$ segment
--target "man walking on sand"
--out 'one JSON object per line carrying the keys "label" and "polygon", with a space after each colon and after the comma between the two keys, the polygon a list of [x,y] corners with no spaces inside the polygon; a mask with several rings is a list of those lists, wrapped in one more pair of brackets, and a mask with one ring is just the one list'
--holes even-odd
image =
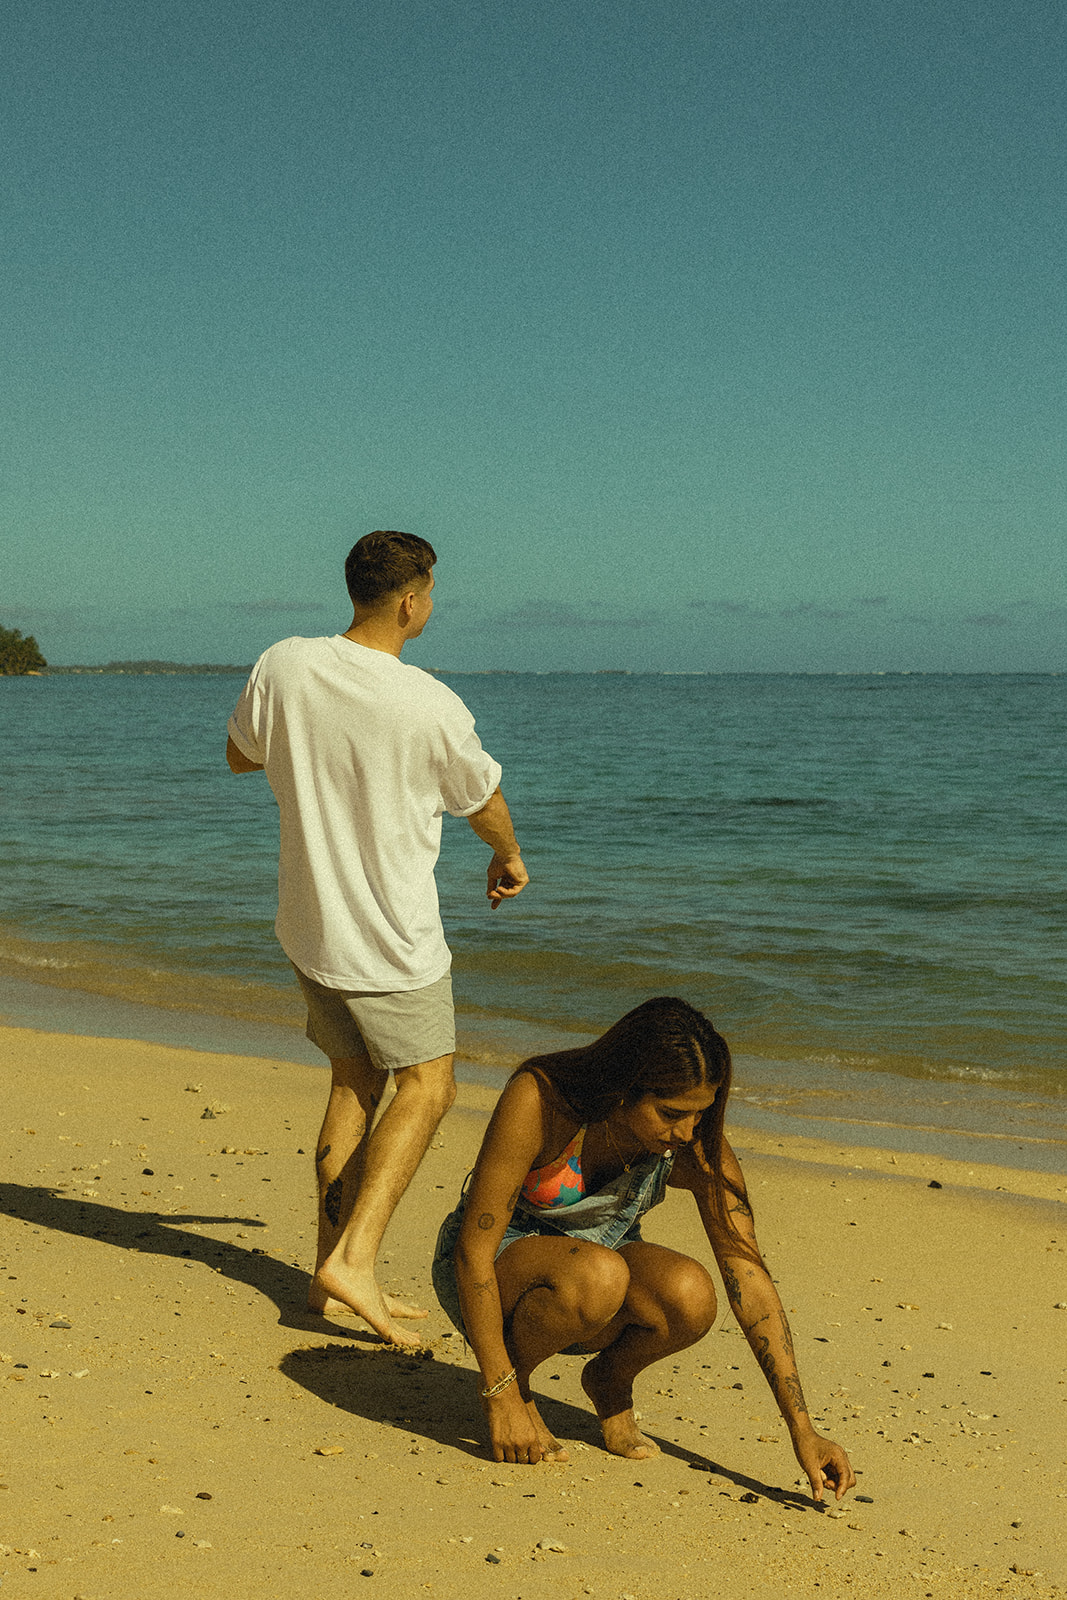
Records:
{"label": "man walking on sand", "polygon": [[[233,773],[265,770],[280,811],[279,907],[275,931],[297,974],[308,1008],[307,1036],[331,1059],[332,1087],[316,1154],[319,1200],[317,1257],[308,1308],[319,1313],[355,1312],[386,1340],[411,1347],[421,1342],[397,1320],[427,1315],[381,1290],[374,1264],[387,1225],[455,1094],[453,1067],[455,1040],[449,954],[441,924],[434,876],[444,812],[463,817],[492,850],[487,893],[492,909],[521,892],[528,879],[499,783],[501,767],[481,748],[470,712],[448,687],[400,658],[403,646],[422,632],[431,614],[435,552],[424,539],[387,530],[367,535],[349,552],[344,572],[355,615],[348,631],[328,638],[286,638],[259,657],[228,726],[227,760]],[[375,1122],[390,1071],[394,1073],[396,1096]]]}

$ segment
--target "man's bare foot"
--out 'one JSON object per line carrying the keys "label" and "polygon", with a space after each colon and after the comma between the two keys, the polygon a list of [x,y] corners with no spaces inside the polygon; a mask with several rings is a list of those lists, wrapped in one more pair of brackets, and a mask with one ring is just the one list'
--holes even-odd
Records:
{"label": "man's bare foot", "polygon": [[[308,1310],[314,1314],[331,1317],[356,1315],[352,1307],[334,1297],[315,1292],[313,1278],[308,1297]],[[386,1291],[381,1290],[382,1300],[389,1315],[395,1319],[410,1320],[425,1319],[428,1315],[427,1310],[408,1304]]]}
{"label": "man's bare foot", "polygon": [[542,1460],[547,1462],[564,1463],[569,1461],[569,1454],[565,1446],[558,1441],[548,1428],[540,1414],[534,1401],[531,1399],[526,1402],[528,1411],[537,1433],[542,1452]]}
{"label": "man's bare foot", "polygon": [[[405,1313],[393,1313],[390,1304],[393,1298],[382,1293],[371,1271],[359,1271],[332,1264],[329,1259],[319,1269],[312,1280],[309,1302],[321,1300],[324,1307],[336,1301],[362,1319],[387,1342],[403,1347],[418,1348],[421,1344],[420,1338],[401,1327],[394,1317]],[[418,1315],[417,1308],[408,1308],[407,1315]]]}
{"label": "man's bare foot", "polygon": [[659,1446],[639,1431],[632,1407],[632,1393],[628,1388],[623,1392],[611,1383],[609,1377],[599,1365],[604,1357],[600,1356],[589,1362],[582,1371],[581,1380],[583,1388],[593,1404],[601,1424],[605,1445],[609,1452],[628,1459],[643,1460],[659,1454]]}

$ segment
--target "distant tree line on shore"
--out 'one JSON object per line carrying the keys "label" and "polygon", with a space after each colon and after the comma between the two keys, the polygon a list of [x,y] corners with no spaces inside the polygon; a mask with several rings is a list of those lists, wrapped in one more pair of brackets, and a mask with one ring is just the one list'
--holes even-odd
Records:
{"label": "distant tree line on shore", "polygon": [[48,666],[33,636],[24,636],[20,630],[0,626],[0,675],[23,675],[40,672]]}
{"label": "distant tree line on shore", "polygon": [[252,664],[183,663],[159,660],[128,660],[89,665],[48,665],[33,636],[24,636],[20,630],[0,626],[0,676],[39,674],[51,676],[76,674],[97,675],[114,674],[137,675],[228,674],[248,676]]}
{"label": "distant tree line on shore", "polygon": [[48,675],[102,675],[106,674],[145,675],[238,674],[248,676],[252,665],[193,663],[184,663],[156,660],[132,660],[128,661],[113,661],[105,664],[52,666],[48,668]]}

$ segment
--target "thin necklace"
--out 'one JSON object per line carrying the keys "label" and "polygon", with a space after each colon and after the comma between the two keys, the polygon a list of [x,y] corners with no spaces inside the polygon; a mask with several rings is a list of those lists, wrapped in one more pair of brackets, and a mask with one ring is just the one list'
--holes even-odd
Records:
{"label": "thin necklace", "polygon": [[605,1118],[604,1126],[606,1135],[617,1158],[622,1163],[624,1172],[629,1173],[633,1160],[636,1159],[636,1155],[627,1160],[623,1156],[612,1133],[609,1123]]}

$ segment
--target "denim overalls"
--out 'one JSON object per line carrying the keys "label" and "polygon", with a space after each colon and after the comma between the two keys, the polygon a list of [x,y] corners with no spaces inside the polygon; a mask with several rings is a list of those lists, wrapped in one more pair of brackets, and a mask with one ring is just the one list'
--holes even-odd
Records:
{"label": "denim overalls", "polygon": [[[642,1157],[595,1194],[584,1195],[568,1206],[533,1208],[521,1196],[496,1252],[497,1256],[513,1242],[529,1235],[555,1235],[581,1239],[615,1249],[641,1238],[640,1217],[663,1200],[674,1159],[674,1154]],[[440,1228],[432,1268],[432,1279],[439,1301],[455,1327],[466,1338],[454,1268],[453,1254],[466,1208],[468,1176],[457,1208],[445,1219]]]}

